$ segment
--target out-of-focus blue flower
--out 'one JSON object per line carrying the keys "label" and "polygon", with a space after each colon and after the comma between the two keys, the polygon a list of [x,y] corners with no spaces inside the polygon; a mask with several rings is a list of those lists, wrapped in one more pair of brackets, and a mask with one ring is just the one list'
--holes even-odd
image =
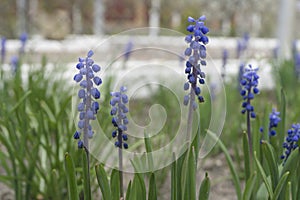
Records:
{"label": "out-of-focus blue flower", "polygon": [[228,55],[229,53],[227,49],[223,49],[222,56],[222,75],[221,73],[222,77],[223,79],[225,76],[226,66],[228,58]]}
{"label": "out-of-focus blue flower", "polygon": [[289,130],[287,132],[288,135],[287,136],[284,143],[283,142],[283,147],[285,150],[284,154],[280,157],[283,159],[284,159],[284,163],[285,163],[292,151],[296,149],[298,147],[298,143],[300,138],[300,123],[296,123],[298,124],[293,124]]}
{"label": "out-of-focus blue flower", "polygon": [[126,105],[128,102],[128,98],[126,94],[125,93],[127,89],[123,86],[122,85],[119,92],[111,92],[112,100],[111,98],[110,105],[112,106],[111,113],[112,117],[113,115],[112,122],[112,123],[115,128],[115,129],[112,133],[112,137],[114,138],[116,137],[117,139],[115,143],[115,146],[120,148],[124,147],[126,149],[128,148],[128,144],[126,142],[128,138],[127,133],[126,135],[128,120],[126,115],[128,112],[128,107],[127,109]]}
{"label": "out-of-focus blue flower", "polygon": [[21,43],[21,46],[19,51],[21,54],[25,52],[25,46],[28,39],[28,36],[26,32],[24,32],[20,35],[19,39]]}
{"label": "out-of-focus blue flower", "polygon": [[254,107],[251,104],[251,100],[253,100],[254,96],[254,95],[259,93],[259,89],[258,88],[257,89],[259,76],[257,74],[258,68],[253,69],[251,65],[248,65],[250,66],[244,68],[244,71],[242,79],[240,82],[242,89],[241,87],[240,93],[243,98],[242,109],[241,113],[242,111],[243,115],[246,111],[250,113],[251,118],[255,118],[256,116],[254,111]]}
{"label": "out-of-focus blue flower", "polygon": [[126,44],[124,52],[124,59],[125,61],[129,60],[130,56],[132,52],[133,47],[133,43],[131,40]]}
{"label": "out-of-focus blue flower", "polygon": [[191,18],[193,17],[188,17],[188,20],[191,24],[186,27],[187,31],[190,32],[185,38],[185,41],[190,45],[186,49],[184,54],[189,57],[186,63],[185,73],[187,74],[187,81],[184,85],[184,89],[187,90],[191,88],[190,94],[184,97],[184,105],[188,105],[188,103],[192,104],[194,109],[196,109],[197,105],[195,101],[194,102],[190,102],[190,96],[193,91],[197,97],[199,102],[204,102],[204,98],[201,94],[201,88],[196,84],[205,84],[205,73],[201,70],[201,66],[205,66],[206,64],[205,57],[206,59],[206,49],[205,45],[210,41],[206,35],[210,31],[204,24],[206,17],[202,16],[197,19]]}
{"label": "out-of-focus blue flower", "polygon": [[[78,147],[83,148],[86,144],[88,138],[92,138],[94,133],[91,126],[90,121],[96,119],[96,115],[99,109],[99,104],[96,100],[100,98],[100,92],[97,88],[102,82],[101,78],[95,75],[96,72],[100,71],[100,66],[94,63],[94,61],[91,57],[95,54],[90,50],[88,53],[86,58],[79,58],[79,61],[76,67],[78,69],[78,73],[73,77],[74,81],[78,83],[81,87],[78,93],[78,97],[81,101],[76,108],[79,112],[79,116],[78,129],[74,134],[74,139],[78,139]],[[84,138],[82,142],[82,137]]]}
{"label": "out-of-focus blue flower", "polygon": [[300,54],[298,51],[296,54],[295,52],[294,59],[294,66],[296,75],[299,80],[300,78]]}
{"label": "out-of-focus blue flower", "polygon": [[243,37],[237,41],[237,58],[239,58],[243,55],[246,50],[248,46],[248,44],[250,37],[248,33],[244,33]]}
{"label": "out-of-focus blue flower", "polygon": [[1,63],[4,63],[5,62],[6,50],[6,39],[7,38],[3,37],[1,39]]}
{"label": "out-of-focus blue flower", "polygon": [[12,56],[10,62],[11,66],[11,70],[14,75],[16,72],[17,72],[19,64],[19,58],[16,56]]}

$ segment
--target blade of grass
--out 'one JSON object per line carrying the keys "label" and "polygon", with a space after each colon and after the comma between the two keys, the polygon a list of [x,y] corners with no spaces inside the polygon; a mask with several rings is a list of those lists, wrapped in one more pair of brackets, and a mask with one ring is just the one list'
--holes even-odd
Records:
{"label": "blade of grass", "polygon": [[250,159],[250,151],[249,146],[247,133],[245,132],[243,132],[243,143],[244,159],[244,163],[245,175],[245,179],[247,182],[250,177],[251,172]]}
{"label": "blade of grass", "polygon": [[154,169],[154,165],[152,153],[152,148],[151,141],[149,137],[145,132],[144,134],[144,139],[147,155],[148,167],[148,171],[151,171],[151,173]]}
{"label": "blade of grass", "polygon": [[210,187],[210,180],[208,176],[208,174],[206,171],[205,176],[205,177],[201,184],[200,189],[199,187],[199,192],[198,196],[199,195],[198,199],[201,200],[207,200],[209,199]]}
{"label": "blade of grass", "polygon": [[257,176],[256,170],[249,178],[246,183],[243,195],[243,200],[249,200],[251,199],[252,191],[253,193],[253,188],[254,188]]}
{"label": "blade of grass", "polygon": [[153,173],[151,173],[150,178],[149,185],[148,200],[157,200],[157,192],[156,185],[155,174]]}
{"label": "blade of grass", "polygon": [[176,191],[178,178],[177,173],[177,163],[175,153],[173,153],[173,162],[171,168],[171,200],[176,200],[178,199],[177,194],[177,189]]}
{"label": "blade of grass", "polygon": [[88,160],[89,153],[83,148],[81,151],[82,157],[83,173],[83,178],[84,194],[84,199],[87,200],[91,200],[91,194],[90,179],[89,158]]}
{"label": "blade of grass", "polygon": [[103,165],[99,164],[98,163],[95,167],[96,176],[97,178],[98,184],[101,190],[102,194],[103,200],[110,200],[111,196],[111,192],[108,180],[108,178],[107,174],[104,169]]}
{"label": "blade of grass", "polygon": [[277,187],[275,188],[274,195],[272,199],[273,200],[278,200],[281,192],[288,179],[288,177],[290,173],[291,172],[286,172],[281,178],[278,183]]}
{"label": "blade of grass", "polygon": [[76,181],[76,177],[74,165],[73,161],[71,157],[67,152],[65,155],[65,168],[67,176],[68,192],[69,200],[74,200],[79,199],[77,187]]}
{"label": "blade of grass", "polygon": [[262,141],[262,145],[261,143],[263,154],[264,154],[267,161],[270,172],[271,182],[272,180],[272,186],[273,190],[274,190],[278,182],[279,176],[278,168],[277,163],[275,159],[274,150],[271,145],[267,142],[266,141]]}
{"label": "blade of grass", "polygon": [[115,169],[113,169],[111,173],[110,185],[111,195],[111,199],[114,200],[119,200],[120,198],[120,191],[119,184],[120,186],[119,177],[119,171]]}
{"label": "blade of grass", "polygon": [[254,153],[254,157],[255,163],[260,174],[262,178],[268,192],[270,200],[271,199],[273,198],[273,191],[271,186],[268,180],[265,172],[263,168],[259,162],[255,151]]}

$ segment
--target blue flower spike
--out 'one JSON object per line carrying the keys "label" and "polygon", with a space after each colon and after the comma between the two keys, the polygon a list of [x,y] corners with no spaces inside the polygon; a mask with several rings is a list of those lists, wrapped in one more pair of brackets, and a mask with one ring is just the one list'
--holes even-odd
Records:
{"label": "blue flower spike", "polygon": [[269,136],[274,136],[276,135],[276,131],[273,129],[275,128],[279,125],[278,124],[281,120],[280,115],[279,117],[280,113],[281,112],[278,112],[274,109],[273,109],[269,116]]}
{"label": "blue flower spike", "polygon": [[201,66],[205,66],[206,64],[205,57],[206,59],[206,49],[205,45],[210,41],[206,35],[210,30],[203,24],[206,19],[204,15],[197,19],[191,18],[193,17],[188,17],[187,21],[190,23],[186,29],[189,33],[185,38],[185,40],[190,46],[186,48],[184,54],[189,58],[186,62],[185,74],[187,74],[187,81],[184,85],[184,90],[192,89],[190,93],[184,97],[184,105],[192,104],[193,109],[197,109],[197,105],[193,98],[189,98],[193,92],[197,97],[200,103],[204,102],[204,98],[201,94],[201,90],[198,84],[205,84],[205,73],[201,70]]}
{"label": "blue flower spike", "polygon": [[124,93],[127,91],[127,87],[121,86],[119,92],[111,92],[112,100],[111,98],[110,105],[112,106],[111,111],[112,119],[112,123],[115,128],[115,129],[112,133],[112,138],[117,138],[115,144],[115,146],[121,149],[123,148],[127,149],[128,148],[128,144],[126,142],[128,138],[127,133],[126,135],[128,120],[126,115],[129,111],[126,105],[128,102],[128,96]]}
{"label": "blue flower spike", "polygon": [[97,101],[100,97],[100,92],[97,88],[102,82],[101,78],[96,75],[95,73],[100,71],[100,65],[94,64],[94,60],[90,57],[92,57],[94,53],[91,49],[87,54],[87,58],[79,58],[79,61],[76,67],[78,69],[78,73],[74,76],[73,80],[81,86],[78,92],[78,98],[81,100],[77,107],[79,114],[79,120],[77,125],[78,129],[73,135],[74,139],[78,140],[78,148],[88,147],[88,139],[92,138],[95,132],[92,130],[91,121],[96,119],[96,116],[99,109],[99,104]]}
{"label": "blue flower spike", "polygon": [[254,107],[251,104],[251,100],[253,100],[255,95],[259,93],[259,89],[258,88],[257,89],[259,76],[257,74],[258,68],[252,68],[251,64],[246,67],[244,67],[243,75],[241,80],[240,81],[241,88],[240,93],[240,94],[243,98],[242,109],[241,113],[244,114],[247,110],[250,114],[250,117],[255,119],[256,115],[254,111]]}
{"label": "blue flower spike", "polygon": [[287,136],[284,143],[283,144],[283,148],[285,149],[284,154],[280,157],[285,160],[284,161],[283,163],[285,163],[289,156],[292,152],[294,150],[299,146],[300,132],[300,123],[296,123],[298,124],[293,124],[289,130],[287,132],[288,135]]}

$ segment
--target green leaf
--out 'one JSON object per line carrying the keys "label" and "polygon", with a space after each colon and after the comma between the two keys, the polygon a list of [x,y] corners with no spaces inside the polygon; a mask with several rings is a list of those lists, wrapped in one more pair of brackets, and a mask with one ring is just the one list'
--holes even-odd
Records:
{"label": "green leaf", "polygon": [[272,186],[273,190],[274,190],[278,182],[279,176],[278,167],[277,163],[275,159],[274,150],[271,145],[267,142],[266,141],[262,141],[262,145],[261,143],[263,154],[265,155],[268,165],[270,171],[270,175],[272,183]]}
{"label": "green leaf", "polygon": [[171,200],[176,200],[178,199],[177,194],[177,189],[176,191],[178,178],[177,173],[177,163],[175,154],[173,152],[173,162],[171,168]]}
{"label": "green leaf", "polygon": [[127,188],[125,200],[132,200],[130,199],[131,193],[132,184],[131,180],[130,180]]}
{"label": "green leaf", "polygon": [[288,179],[288,175],[289,177],[290,172],[286,172],[281,178],[279,181],[277,186],[274,192],[274,196],[273,196],[272,200],[276,200],[279,199],[279,196],[282,190]]}
{"label": "green leaf", "polygon": [[268,180],[267,181],[267,177],[263,168],[259,162],[257,158],[256,152],[254,152],[254,159],[258,170],[263,180],[268,192],[269,196],[269,198],[271,198],[272,200],[273,196],[273,191],[271,186]]}
{"label": "green leaf", "polygon": [[250,177],[251,172],[250,159],[250,150],[249,146],[248,137],[246,132],[243,132],[243,145],[244,157],[244,161],[245,175],[245,179],[247,182]]}
{"label": "green leaf", "polygon": [[141,174],[137,173],[135,173],[133,181],[132,186],[130,193],[130,200],[146,200],[146,191],[144,182],[141,176]]}
{"label": "green leaf", "polygon": [[9,113],[13,113],[23,102],[32,92],[31,90],[30,90],[26,92],[14,106],[9,112]]}
{"label": "green leaf", "polygon": [[120,200],[120,188],[119,171],[115,169],[113,169],[111,173],[111,178],[110,182],[111,194],[112,200]]}
{"label": "green leaf", "polygon": [[183,194],[182,199],[196,199],[196,182],[195,178],[196,170],[196,165],[194,148],[192,146],[188,151],[183,165],[181,179],[181,186],[183,190]]}
{"label": "green leaf", "polygon": [[70,200],[74,200],[79,199],[77,187],[76,181],[76,177],[74,165],[73,161],[71,157],[67,152],[65,155],[65,168],[67,176],[68,193],[69,199]]}
{"label": "green leaf", "polygon": [[95,170],[98,183],[99,187],[100,187],[103,199],[104,200],[110,200],[111,196],[111,192],[108,180],[108,177],[106,172],[103,166],[104,165],[98,164],[95,166]]}
{"label": "green leaf", "polygon": [[183,189],[185,188],[182,188],[181,182],[182,172],[184,165],[185,160],[187,153],[187,151],[185,151],[178,159],[176,162],[176,170],[177,170],[175,175],[176,177],[177,182],[176,180],[177,187],[176,185],[176,191],[174,191],[178,194],[176,195],[178,200],[182,197]]}
{"label": "green leaf", "polygon": [[209,199],[210,187],[210,180],[208,176],[208,174],[206,171],[205,176],[205,177],[201,184],[200,188],[199,189],[199,198],[197,199],[202,200],[207,200]]}
{"label": "green leaf", "polygon": [[148,200],[157,200],[157,190],[156,185],[155,174],[153,173],[152,172],[150,176],[149,187]]}
{"label": "green leaf", "polygon": [[230,170],[233,180],[235,187],[235,188],[237,195],[237,199],[240,200],[242,199],[241,188],[241,186],[239,178],[237,172],[234,167],[234,164],[228,151],[224,144],[222,142],[212,131],[208,130],[207,131],[207,135],[211,137],[216,141],[224,153],[225,155],[226,160],[229,166]]}
{"label": "green leaf", "polygon": [[150,172],[154,171],[154,165],[152,153],[152,148],[151,141],[149,137],[145,132],[144,134],[144,138],[145,144],[147,155],[148,167],[148,171],[152,171]]}
{"label": "green leaf", "polygon": [[290,180],[287,184],[285,192],[285,197],[284,195],[285,198],[283,199],[290,200],[291,198],[291,184]]}
{"label": "green leaf", "polygon": [[[280,114],[281,122],[279,124],[278,130],[279,130],[278,134],[277,134],[279,138],[279,141],[278,141],[280,145],[284,143],[285,138],[285,134],[284,133],[286,132],[285,127],[286,122],[285,118],[286,114],[286,97],[285,92],[283,88],[281,88],[281,92],[280,109]],[[281,155],[282,151],[282,149],[280,148],[278,148],[278,155]]]}
{"label": "green leaf", "polygon": [[251,198],[251,197],[253,190],[254,187],[257,179],[257,175],[256,170],[249,178],[246,183],[243,195],[243,200],[250,200]]}
{"label": "green leaf", "polygon": [[84,149],[82,149],[81,151],[82,156],[83,172],[83,178],[84,194],[84,199],[87,200],[91,200],[91,192],[90,181],[90,177],[89,160],[89,153]]}

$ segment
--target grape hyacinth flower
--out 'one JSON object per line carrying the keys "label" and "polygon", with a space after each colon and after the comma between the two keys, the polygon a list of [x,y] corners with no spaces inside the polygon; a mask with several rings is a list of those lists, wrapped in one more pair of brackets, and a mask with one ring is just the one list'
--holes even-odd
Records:
{"label": "grape hyacinth flower", "polygon": [[[100,85],[102,82],[101,78],[95,75],[101,69],[99,65],[95,64],[93,59],[90,59],[94,53],[91,49],[88,53],[86,58],[79,58],[79,62],[76,66],[79,72],[74,76],[74,81],[80,84],[80,88],[78,92],[78,96],[81,101],[78,105],[77,109],[79,112],[79,116],[78,129],[74,135],[74,139],[78,139],[78,148],[84,148],[88,149],[88,139],[93,137],[94,132],[90,123],[91,121],[96,119],[96,115],[99,109],[99,104],[96,100],[100,98],[100,91],[96,87]],[[81,140],[83,136],[83,141]]]}
{"label": "grape hyacinth flower", "polygon": [[238,59],[241,58],[248,47],[248,43],[250,38],[248,33],[244,33],[243,37],[237,41],[237,57]]}
{"label": "grape hyacinth flower", "polygon": [[6,48],[6,39],[7,38],[3,37],[1,39],[1,63],[3,64],[5,62]]}
{"label": "grape hyacinth flower", "polygon": [[[274,109],[272,109],[272,111],[269,115],[269,120],[268,135],[271,136],[275,136],[276,134],[276,130],[274,130],[278,125],[278,124],[281,120],[280,115],[279,117],[280,113],[281,112],[278,112]],[[261,126],[260,131],[261,132],[263,132],[263,128]]]}
{"label": "grape hyacinth flower", "polygon": [[222,74],[221,75],[223,79],[225,78],[226,66],[228,58],[228,54],[229,54],[227,49],[223,49],[222,56]]}
{"label": "grape hyacinth flower", "polygon": [[294,63],[295,73],[299,81],[300,79],[300,53],[298,52],[296,52],[294,56]]}
{"label": "grape hyacinth flower", "polygon": [[19,38],[20,42],[21,42],[21,46],[19,50],[19,53],[22,54],[25,52],[25,46],[28,39],[28,36],[26,32],[25,32],[21,34]]}
{"label": "grape hyacinth flower", "polygon": [[119,178],[120,182],[120,197],[122,198],[124,193],[123,184],[123,175],[122,171],[123,167],[123,159],[122,148],[126,149],[128,148],[128,144],[126,142],[128,138],[127,133],[126,135],[128,120],[126,115],[128,112],[128,107],[127,109],[126,105],[128,102],[128,98],[126,94],[125,93],[127,89],[123,86],[121,86],[119,92],[111,92],[112,100],[111,98],[110,105],[112,106],[111,113],[112,117],[113,115],[112,122],[112,123],[115,128],[115,129],[112,133],[112,137],[117,139],[114,146],[118,147],[119,159],[119,168],[120,174]]}
{"label": "grape hyacinth flower", "polygon": [[203,24],[206,19],[204,15],[197,19],[191,18],[193,17],[188,17],[188,22],[192,24],[187,26],[187,31],[191,33],[185,37],[185,41],[190,45],[185,51],[185,56],[189,57],[186,63],[185,73],[187,74],[187,81],[184,85],[184,90],[189,90],[190,88],[190,93],[184,97],[184,105],[188,105],[190,103],[195,111],[197,107],[197,103],[195,101],[195,96],[197,96],[199,103],[204,102],[204,98],[201,94],[201,88],[196,84],[205,84],[205,73],[201,70],[201,66],[205,66],[206,64],[205,57],[206,59],[206,49],[205,45],[210,41],[206,35],[210,30]]}
{"label": "grape hyacinth flower", "polygon": [[274,109],[273,109],[269,116],[269,136],[274,136],[276,135],[276,131],[273,129],[275,128],[279,125],[278,124],[281,120],[280,116],[279,118],[280,112],[278,112]]}
{"label": "grape hyacinth flower", "polygon": [[19,58],[16,56],[12,56],[10,62],[12,74],[15,75],[18,69],[19,63]]}
{"label": "grape hyacinth flower", "polygon": [[133,42],[130,40],[126,45],[124,51],[124,60],[125,62],[128,61],[130,56],[132,52],[133,46]]}
{"label": "grape hyacinth flower", "polygon": [[256,116],[255,111],[254,113],[254,108],[251,104],[251,100],[255,99],[254,98],[254,95],[259,93],[259,89],[258,88],[257,89],[259,76],[257,74],[258,68],[255,69],[254,70],[250,64],[248,67],[244,67],[244,72],[242,78],[241,82],[240,80],[241,88],[240,93],[243,98],[242,109],[241,113],[244,114],[246,113],[247,117],[247,131],[249,146],[251,154],[252,152],[252,146],[251,131],[250,118],[255,118]]}
{"label": "grape hyacinth flower", "polygon": [[294,124],[290,127],[292,128],[288,130],[287,133],[288,134],[284,143],[283,142],[283,147],[285,150],[284,155],[281,156],[282,159],[284,159],[284,163],[285,163],[289,156],[292,152],[294,150],[298,147],[298,145],[300,137],[300,123],[296,123],[298,124]]}
{"label": "grape hyacinth flower", "polygon": [[251,100],[255,99],[254,98],[254,95],[259,93],[259,89],[258,88],[257,89],[259,76],[257,74],[258,68],[253,69],[251,65],[248,65],[250,66],[244,68],[244,72],[242,78],[240,82],[242,88],[241,89],[240,93],[243,98],[244,102],[242,104],[242,114],[246,113],[246,111],[249,113],[251,118],[255,118],[256,116],[255,111],[254,113],[254,108],[251,104]]}
{"label": "grape hyacinth flower", "polygon": [[111,114],[113,117],[112,119],[112,123],[116,129],[112,132],[112,137],[117,139],[116,143],[115,141],[115,146],[120,148],[120,150],[123,146],[126,150],[128,148],[128,144],[126,142],[128,138],[127,134],[124,132],[128,130],[127,129],[128,120],[126,116],[126,113],[128,113],[128,107],[127,109],[126,105],[128,102],[128,98],[126,94],[125,93],[127,89],[125,88],[127,87],[122,86],[119,92],[111,92],[112,99],[110,102],[111,107],[112,105]]}

